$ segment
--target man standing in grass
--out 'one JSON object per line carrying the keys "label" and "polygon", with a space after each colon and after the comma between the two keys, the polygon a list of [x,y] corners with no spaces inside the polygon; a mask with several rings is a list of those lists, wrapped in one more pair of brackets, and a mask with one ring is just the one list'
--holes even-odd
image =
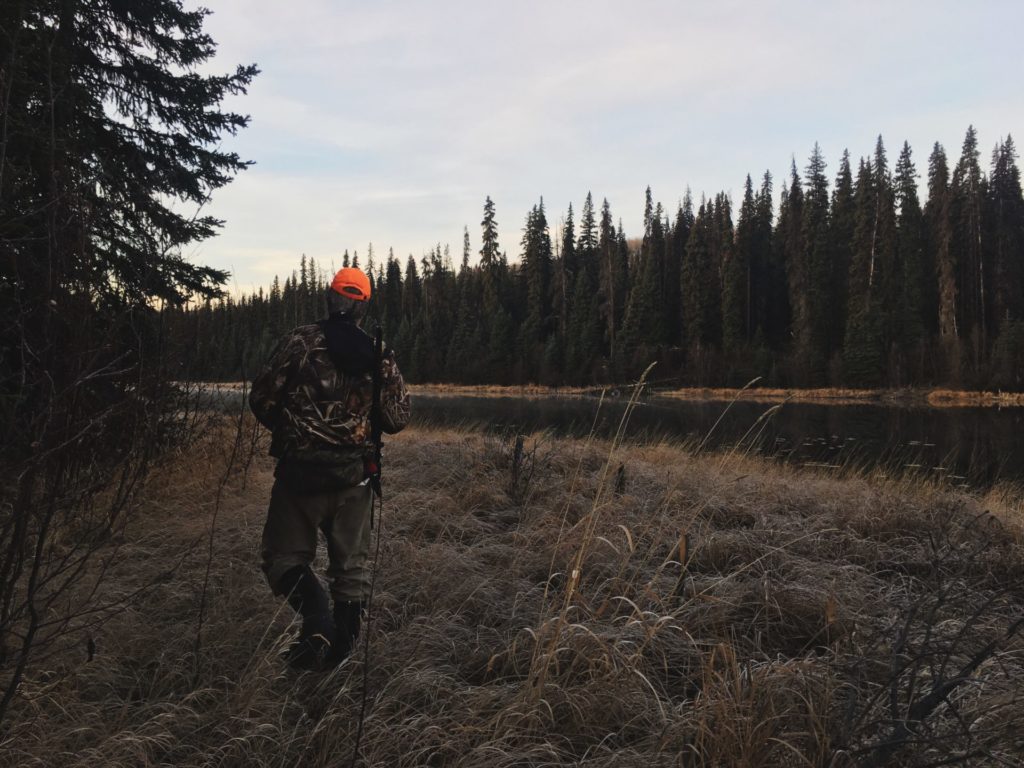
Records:
{"label": "man standing in grass", "polygon": [[[362,612],[369,588],[368,562],[372,517],[373,427],[393,435],[408,425],[410,399],[391,350],[378,356],[373,339],[360,328],[370,297],[370,281],[358,268],[340,269],[326,292],[328,319],[296,328],[280,342],[253,384],[249,403],[257,419],[273,433],[270,452],[278,461],[262,542],[263,570],[274,593],[285,597],[302,618],[301,634],[287,653],[291,665],[307,669],[335,666],[350,654],[359,632]],[[312,567],[320,530],[325,535],[329,560],[328,575],[333,606]],[[380,425],[371,425],[371,413],[379,414]],[[379,389],[379,409],[373,407],[375,389]],[[374,368],[380,379],[374,388]]]}

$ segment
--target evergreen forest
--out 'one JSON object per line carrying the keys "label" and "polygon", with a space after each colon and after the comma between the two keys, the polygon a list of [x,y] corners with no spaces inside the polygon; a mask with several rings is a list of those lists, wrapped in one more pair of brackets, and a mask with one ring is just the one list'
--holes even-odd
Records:
{"label": "evergreen forest", "polygon": [[[955,159],[936,142],[927,161],[924,203],[917,184],[921,175],[909,145],[904,143],[893,166],[880,136],[872,154],[855,162],[844,151],[833,179],[817,144],[801,173],[795,162],[780,189],[768,172],[757,182],[748,176],[739,202],[723,192],[695,201],[689,191],[673,211],[645,191],[643,233],[625,233],[606,198],[598,205],[589,192],[578,211],[570,204],[554,223],[542,199],[525,214],[519,251],[513,258],[499,248],[496,206],[485,199],[477,249],[466,228],[457,267],[449,246],[436,245],[420,258],[375,258],[372,244],[363,258],[345,251],[339,266],[359,266],[370,273],[374,291],[371,308],[409,381],[493,384],[583,385],[628,382],[657,360],[652,379],[662,386],[741,386],[757,376],[762,386],[863,388],[923,386],[1015,390],[1024,388],[1024,202],[1015,146],[1009,136],[994,147],[988,171],[983,170],[976,132],[971,126]],[[181,348],[180,374],[213,381],[252,378],[282,333],[321,317],[329,269],[303,256],[296,271],[249,296],[212,298],[164,309],[165,327]]]}

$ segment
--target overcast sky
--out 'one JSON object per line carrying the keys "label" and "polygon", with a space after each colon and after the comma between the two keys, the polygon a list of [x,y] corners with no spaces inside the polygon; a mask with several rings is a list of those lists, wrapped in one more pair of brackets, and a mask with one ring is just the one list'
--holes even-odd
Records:
{"label": "overcast sky", "polygon": [[577,214],[589,189],[598,205],[605,196],[630,237],[640,234],[645,186],[672,212],[689,186],[696,197],[724,190],[738,198],[748,171],[757,179],[768,169],[781,183],[794,156],[801,171],[816,140],[824,150],[832,179],[844,147],[856,158],[870,153],[879,132],[884,138],[893,164],[904,139],[910,142],[922,175],[933,143],[941,142],[955,163],[965,130],[973,122],[979,134],[986,169],[991,148],[1002,136],[1024,132],[1022,93],[1024,4],[1016,0],[982,2],[764,1],[517,2],[274,0],[203,0],[213,11],[206,28],[220,45],[215,70],[253,61],[263,70],[246,95],[230,105],[252,116],[250,128],[223,143],[256,164],[216,194],[210,210],[227,222],[220,236],[194,249],[192,260],[231,270],[235,290],[250,290],[292,270],[303,252],[327,268],[346,248],[364,257],[371,241],[377,256],[419,257],[436,243],[449,244],[457,262],[466,225],[476,252],[485,195],[495,200],[502,245],[515,260],[526,213],[543,196],[553,229],[571,201]]}

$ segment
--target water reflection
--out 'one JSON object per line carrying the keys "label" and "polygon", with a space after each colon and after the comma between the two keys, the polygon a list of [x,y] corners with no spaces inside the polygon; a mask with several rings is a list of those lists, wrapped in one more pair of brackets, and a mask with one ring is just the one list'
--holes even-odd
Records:
{"label": "water reflection", "polygon": [[[708,446],[734,445],[742,439],[753,451],[788,462],[837,466],[884,466],[892,471],[943,474],[955,484],[987,485],[998,479],[1024,481],[1024,452],[1017,437],[1024,426],[1024,409],[966,408],[933,409],[871,405],[829,405],[788,403],[761,421],[772,405],[737,402],[727,409],[726,403],[676,401],[655,397],[638,405],[625,428],[627,441],[674,440],[707,441]],[[491,431],[549,431],[562,436],[586,436],[592,429],[601,437],[612,437],[620,425],[627,402],[607,399],[598,411],[597,398],[549,397],[482,397],[429,394],[415,396],[414,421],[421,424],[478,426]]]}

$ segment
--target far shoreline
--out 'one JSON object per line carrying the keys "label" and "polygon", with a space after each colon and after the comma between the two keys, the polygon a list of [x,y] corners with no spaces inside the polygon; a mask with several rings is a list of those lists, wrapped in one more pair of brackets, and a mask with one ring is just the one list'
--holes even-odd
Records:
{"label": "far shoreline", "polygon": [[[671,390],[648,388],[647,393],[658,397],[693,402],[724,402],[739,401],[770,404],[790,402],[825,405],[873,405],[893,407],[922,407],[945,408],[986,407],[1004,408],[1024,406],[1024,393],[957,390],[941,388],[869,389],[818,388],[812,389],[753,387],[737,388],[687,387]],[[586,387],[547,387],[535,385],[507,386],[485,385],[417,384],[408,386],[412,394],[440,396],[456,395],[489,397],[600,396],[628,399],[635,385],[619,386],[613,385]]]}
{"label": "far shoreline", "polygon": [[[945,408],[1024,408],[1024,392],[956,390],[945,388],[862,389],[830,388],[807,389],[756,387],[742,388],[688,387],[675,389],[645,388],[644,395],[690,402],[727,402],[738,401],[768,404],[796,403],[839,406],[868,405],[892,407]],[[409,385],[410,394],[430,396],[505,397],[590,397],[629,398],[636,385],[612,385],[581,387],[561,387],[534,385],[467,385],[433,383]],[[249,385],[243,382],[211,382],[190,382],[203,389],[238,390]]]}

